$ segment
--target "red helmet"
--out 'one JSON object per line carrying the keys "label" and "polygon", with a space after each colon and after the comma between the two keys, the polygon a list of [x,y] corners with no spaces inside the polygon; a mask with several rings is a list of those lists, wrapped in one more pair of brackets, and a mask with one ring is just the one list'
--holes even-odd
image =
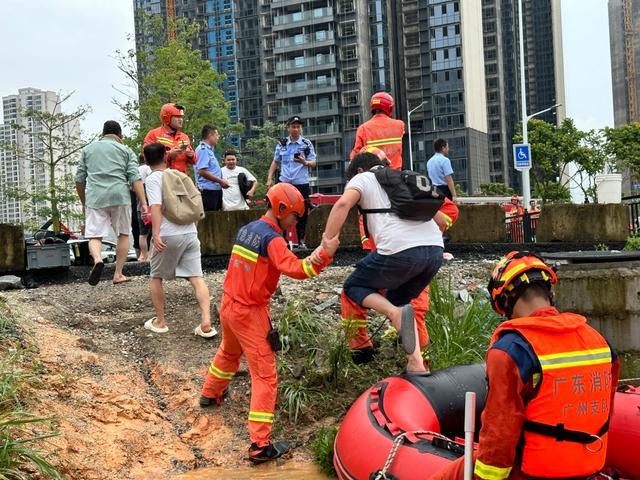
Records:
{"label": "red helmet", "polygon": [[370,104],[371,110],[379,110],[386,114],[387,116],[391,116],[394,105],[394,101],[392,96],[385,92],[377,92],[371,97]]}
{"label": "red helmet", "polygon": [[519,199],[518,195],[512,195],[511,197],[511,201],[512,203],[515,199],[516,202],[519,202],[520,199]]}
{"label": "red helmet", "polygon": [[500,260],[493,270],[488,286],[492,306],[496,313],[510,315],[517,300],[526,289],[521,287],[538,283],[542,283],[550,290],[552,285],[557,282],[557,276],[553,268],[547,265],[539,256],[527,251],[512,251]]}
{"label": "red helmet", "polygon": [[169,125],[171,121],[171,117],[176,116],[184,116],[184,107],[176,104],[171,103],[167,103],[162,106],[160,112],[160,118],[163,125]]}
{"label": "red helmet", "polygon": [[267,196],[271,209],[274,215],[278,220],[283,220],[289,213],[295,213],[299,217],[303,216],[305,211],[305,204],[303,196],[297,188],[290,184],[286,183],[279,183],[268,189]]}
{"label": "red helmet", "polygon": [[365,146],[358,152],[359,154],[364,153],[371,153],[375,155],[383,162],[390,163],[387,157],[385,151],[377,147],[371,146]]}

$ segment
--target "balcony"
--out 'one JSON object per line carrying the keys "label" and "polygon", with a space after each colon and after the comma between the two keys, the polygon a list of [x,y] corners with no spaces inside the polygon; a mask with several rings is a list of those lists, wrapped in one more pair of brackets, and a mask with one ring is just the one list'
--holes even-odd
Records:
{"label": "balcony", "polygon": [[276,98],[279,99],[289,98],[295,96],[328,93],[337,91],[337,82],[335,77],[330,78],[318,79],[298,82],[284,83],[277,93]]}
{"label": "balcony", "polygon": [[276,63],[275,68],[276,76],[280,76],[307,71],[313,71],[319,69],[335,68],[336,64],[336,59],[335,54],[318,54],[312,57],[299,57],[295,59]]}
{"label": "balcony", "polygon": [[301,12],[296,12],[291,14],[276,16],[273,17],[273,31],[281,31],[293,27],[298,27],[325,22],[333,22],[333,9],[329,7],[325,8],[317,8],[313,10]]}
{"label": "balcony", "polygon": [[310,137],[315,137],[325,135],[340,135],[341,133],[339,130],[338,125],[331,123],[332,124],[327,124],[311,126],[304,128],[304,132],[305,136]]}
{"label": "balcony", "polygon": [[293,51],[332,45],[334,42],[334,31],[320,31],[313,34],[300,34],[284,38],[276,39],[274,45],[274,52],[275,54]]}
{"label": "balcony", "polygon": [[278,111],[278,121],[284,121],[292,115],[300,115],[304,117],[312,117],[336,115],[338,114],[338,106],[336,101],[327,101],[325,102],[305,102],[299,105],[282,106]]}

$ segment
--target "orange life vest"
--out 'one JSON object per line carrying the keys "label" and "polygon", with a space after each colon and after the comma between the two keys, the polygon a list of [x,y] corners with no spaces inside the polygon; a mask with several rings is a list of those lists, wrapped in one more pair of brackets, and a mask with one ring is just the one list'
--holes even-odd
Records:
{"label": "orange life vest", "polygon": [[[162,126],[155,129],[150,130],[146,136],[144,142],[144,146],[154,143],[159,143],[166,147],[165,157],[169,168],[175,169],[187,174],[187,168],[189,164],[196,164],[196,159],[194,154],[190,159],[185,152],[189,151],[193,151],[188,135],[179,130],[175,131],[166,126]],[[168,155],[171,150],[179,149],[186,146],[185,151],[173,157],[170,161]]]}
{"label": "orange life vest", "polygon": [[356,141],[355,146],[350,155],[351,160],[364,147],[376,147],[383,150],[391,164],[391,168],[397,170],[402,170],[402,140],[405,130],[403,121],[394,119],[380,113],[375,115],[369,120],[358,127],[356,135]]}
{"label": "orange life vest", "polygon": [[536,478],[567,478],[588,476],[596,473],[604,467],[607,448],[607,431],[611,410],[612,386],[612,352],[606,341],[596,330],[589,326],[583,316],[570,313],[561,313],[553,316],[520,318],[505,322],[493,333],[492,344],[506,331],[516,331],[523,336],[533,349],[541,365],[542,375],[538,381],[539,391],[526,407],[526,420],[523,426],[523,442],[521,458],[521,472]]}

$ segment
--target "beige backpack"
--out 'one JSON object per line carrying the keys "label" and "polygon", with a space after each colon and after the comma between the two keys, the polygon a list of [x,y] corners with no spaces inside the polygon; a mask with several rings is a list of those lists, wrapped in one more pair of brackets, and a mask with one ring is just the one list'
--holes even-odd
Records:
{"label": "beige backpack", "polygon": [[197,222],[205,217],[201,194],[194,184],[190,177],[179,171],[172,169],[165,169],[162,180],[163,190],[163,196],[162,201],[163,215],[172,223],[181,225],[185,225]]}

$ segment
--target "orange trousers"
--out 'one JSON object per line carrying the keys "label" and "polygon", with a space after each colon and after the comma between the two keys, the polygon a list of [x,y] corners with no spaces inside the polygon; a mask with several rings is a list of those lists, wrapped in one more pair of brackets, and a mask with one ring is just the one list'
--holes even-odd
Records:
{"label": "orange trousers", "polygon": [[202,395],[211,398],[219,398],[238,369],[243,352],[246,357],[251,379],[251,395],[248,425],[250,440],[261,447],[269,444],[274,416],[277,392],[276,358],[267,339],[267,335],[270,327],[268,306],[247,306],[234,301],[231,297],[224,295],[222,299],[220,317],[222,328],[222,341],[209,368],[202,390]]}
{"label": "orange trousers", "polygon": [[[367,327],[367,309],[359,305],[348,297],[342,291],[341,296],[341,315],[344,328],[347,336],[348,344],[351,349],[360,349],[373,346]],[[425,320],[425,315],[429,308],[430,299],[429,294],[429,287],[427,286],[418,297],[414,298],[411,302],[415,312],[415,318],[420,348],[423,349],[429,344],[429,338]]]}

